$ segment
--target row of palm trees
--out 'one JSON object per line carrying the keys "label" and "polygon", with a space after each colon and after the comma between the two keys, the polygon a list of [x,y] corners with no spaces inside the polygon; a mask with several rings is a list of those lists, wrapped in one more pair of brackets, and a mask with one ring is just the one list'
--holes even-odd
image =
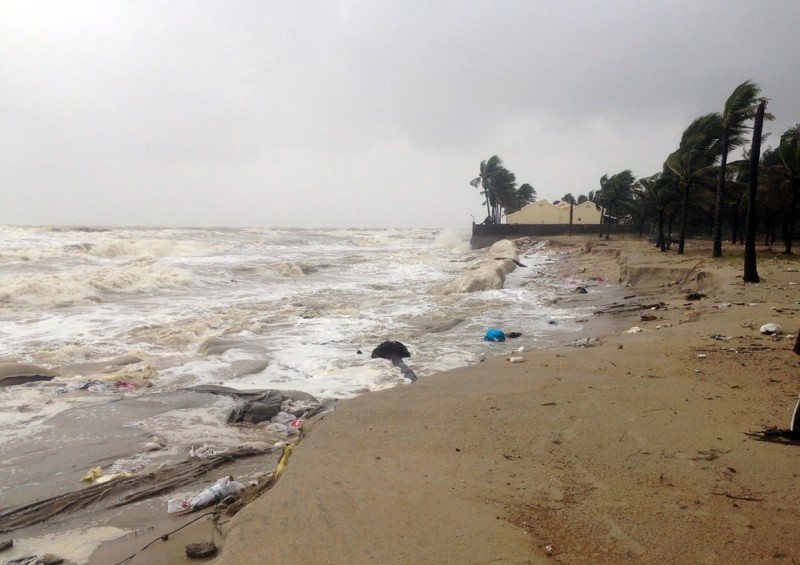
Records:
{"label": "row of palm trees", "polygon": [[[713,112],[697,117],[684,131],[676,150],[669,154],[658,173],[637,179],[629,169],[601,177],[599,190],[575,197],[568,193],[561,199],[573,205],[590,200],[603,210],[602,217],[609,226],[605,231],[608,238],[611,223],[637,223],[641,233],[647,225],[656,236],[656,244],[663,252],[671,248],[673,228],[678,222],[678,254],[684,254],[687,233],[705,234],[713,238],[713,257],[722,255],[723,231],[728,229],[731,243],[745,242],[746,280],[758,280],[755,265],[755,237],[759,227],[765,238],[765,244],[772,245],[780,228],[785,253],[791,253],[795,236],[800,192],[800,123],[782,133],[778,147],[761,152],[763,121],[773,117],[766,112],[767,102],[758,85],[748,80],[737,86],[725,102],[722,112]],[[496,155],[480,163],[480,174],[469,183],[479,189],[487,209],[486,223],[500,223],[503,215],[512,213],[535,201],[537,192],[529,183],[517,187],[514,174],[504,167],[501,158]],[[730,152],[742,149],[742,158],[728,162]]]}
{"label": "row of palm trees", "polygon": [[[687,232],[706,233],[713,238],[712,255],[718,258],[722,253],[723,228],[731,229],[731,242],[744,241],[747,272],[747,256],[753,256],[753,268],[744,278],[757,279],[755,268],[755,234],[759,226],[768,245],[774,243],[777,230],[781,227],[785,253],[791,253],[795,230],[800,182],[800,124],[789,128],[782,134],[779,147],[761,152],[763,121],[772,118],[766,111],[767,102],[756,83],[745,81],[735,89],[727,100],[721,113],[714,112],[698,117],[684,131],[677,149],[667,156],[661,172],[635,180],[630,170],[601,178],[600,189],[592,199],[605,210],[604,220],[638,222],[641,230],[647,223],[657,235],[656,244],[663,252],[670,248],[672,227],[679,220],[678,253],[683,254]],[[728,162],[730,152],[744,147],[749,139],[753,140],[740,160]]]}

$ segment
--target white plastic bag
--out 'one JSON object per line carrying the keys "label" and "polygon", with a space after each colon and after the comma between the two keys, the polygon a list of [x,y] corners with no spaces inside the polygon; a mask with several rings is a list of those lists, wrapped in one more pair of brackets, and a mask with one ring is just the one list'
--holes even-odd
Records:
{"label": "white plastic bag", "polygon": [[220,479],[215,483],[205,489],[194,497],[187,499],[174,498],[168,500],[168,513],[174,513],[188,510],[192,511],[209,505],[219,501],[245,487],[242,483],[232,481],[230,475]]}

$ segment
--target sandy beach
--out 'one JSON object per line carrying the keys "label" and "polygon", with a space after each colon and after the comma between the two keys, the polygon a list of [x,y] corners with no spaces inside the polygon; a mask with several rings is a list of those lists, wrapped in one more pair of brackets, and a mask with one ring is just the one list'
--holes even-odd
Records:
{"label": "sandy beach", "polygon": [[[185,544],[213,540],[219,549],[214,565],[308,561],[319,563],[800,563],[798,484],[800,446],[759,440],[758,433],[772,426],[788,428],[800,387],[793,337],[800,323],[800,263],[795,258],[759,250],[760,283],[745,285],[741,279],[741,248],[729,249],[721,260],[712,260],[706,244],[691,243],[686,255],[662,254],[642,240],[613,238],[609,241],[564,236],[550,244],[563,251],[562,272],[620,282],[618,292],[603,294],[597,286],[574,300],[596,300],[602,311],[588,319],[584,336],[597,339],[589,347],[564,346],[538,351],[489,358],[480,364],[420,379],[415,383],[338,402],[335,411],[310,421],[277,484],[231,518],[204,516],[162,541],[160,536],[185,524],[161,521],[159,527],[100,546],[89,563],[187,563]],[[782,325],[784,335],[768,336],[758,330],[766,322]]]}

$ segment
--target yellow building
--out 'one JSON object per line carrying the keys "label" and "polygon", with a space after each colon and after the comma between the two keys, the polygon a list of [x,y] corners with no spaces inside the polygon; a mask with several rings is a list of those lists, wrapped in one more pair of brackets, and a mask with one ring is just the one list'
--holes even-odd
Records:
{"label": "yellow building", "polygon": [[[520,211],[507,215],[507,224],[569,224],[570,218],[570,208],[569,204],[561,202],[555,205],[545,200],[539,200],[532,204],[525,206]],[[601,224],[601,212],[592,202],[588,201],[573,207],[573,224]]]}

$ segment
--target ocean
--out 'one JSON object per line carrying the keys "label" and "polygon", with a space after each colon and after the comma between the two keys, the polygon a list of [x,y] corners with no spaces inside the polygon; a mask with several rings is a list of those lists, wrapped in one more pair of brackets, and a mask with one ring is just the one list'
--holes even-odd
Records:
{"label": "ocean", "polygon": [[[53,368],[135,354],[156,373],[152,381],[162,390],[196,384],[221,384],[238,387],[300,389],[322,398],[345,398],[403,383],[401,376],[387,361],[369,359],[372,349],[384,340],[399,340],[413,353],[408,362],[420,377],[476,362],[485,355],[521,347],[534,348],[546,344],[553,325],[581,317],[586,313],[552,306],[553,298],[570,282],[548,278],[543,273],[554,260],[545,245],[529,251],[520,260],[528,266],[510,273],[502,290],[437,295],[430,290],[465,273],[486,251],[469,249],[467,232],[427,230],[195,229],[114,229],[1,227],[0,236],[0,360],[32,363]],[[488,327],[523,333],[521,339],[503,344],[486,343],[482,339]],[[202,345],[213,338],[238,344],[218,355],[203,354]],[[251,373],[241,368],[256,367],[265,361],[264,369]]]}
{"label": "ocean", "polygon": [[[415,229],[117,228],[0,227],[0,363],[31,363],[56,374],[52,380],[0,387],[0,497],[5,508],[81,487],[80,477],[93,467],[134,459],[156,468],[184,459],[201,448],[218,452],[244,445],[270,446],[281,442],[257,427],[226,426],[225,420],[235,401],[229,397],[182,392],[192,385],[219,385],[241,389],[301,390],[326,403],[397,386],[415,386],[388,360],[371,358],[371,351],[386,339],[403,342],[412,355],[405,361],[421,381],[444,370],[475,364],[487,356],[548,347],[581,336],[590,305],[562,305],[555,299],[572,292],[581,279],[559,275],[554,268],[563,255],[540,241],[519,251],[522,266],[507,274],[503,288],[447,294],[435,291],[487,261],[486,249],[471,250],[468,232]],[[503,343],[483,341],[488,328],[522,334]],[[121,374],[125,387],[104,384]],[[106,364],[119,357],[128,361],[110,368]]]}

